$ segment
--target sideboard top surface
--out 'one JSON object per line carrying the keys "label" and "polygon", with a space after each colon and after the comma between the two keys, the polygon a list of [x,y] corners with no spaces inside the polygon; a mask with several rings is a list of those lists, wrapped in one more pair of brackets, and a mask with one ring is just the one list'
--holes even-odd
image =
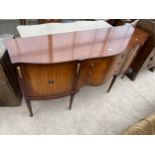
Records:
{"label": "sideboard top surface", "polygon": [[66,33],[50,35],[36,37],[22,38],[13,39],[9,40],[5,43],[10,56],[11,60],[13,64],[20,63],[45,64],[64,62],[78,60],[83,60],[93,58],[98,58],[117,55],[128,49],[132,48],[138,43],[143,43],[148,36],[148,34],[139,29],[135,28],[128,24],[123,26],[100,29],[81,31]]}

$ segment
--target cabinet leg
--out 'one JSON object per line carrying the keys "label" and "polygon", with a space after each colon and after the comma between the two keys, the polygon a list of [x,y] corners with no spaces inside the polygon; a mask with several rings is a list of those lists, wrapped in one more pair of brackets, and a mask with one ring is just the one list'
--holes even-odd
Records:
{"label": "cabinet leg", "polygon": [[72,106],[75,94],[71,94],[70,99],[69,110],[73,109],[72,108]]}
{"label": "cabinet leg", "polygon": [[107,91],[107,93],[109,93],[117,78],[117,75],[114,75],[109,87]]}
{"label": "cabinet leg", "polygon": [[123,73],[123,74],[121,78],[122,79],[125,77],[126,73]]}
{"label": "cabinet leg", "polygon": [[133,73],[132,77],[131,75],[131,80],[134,81],[135,81],[137,74],[135,73]]}
{"label": "cabinet leg", "polygon": [[132,73],[127,72],[126,74],[128,78],[129,78],[133,81],[135,81],[136,77],[138,73],[137,73],[134,71],[130,72]]}
{"label": "cabinet leg", "polygon": [[30,115],[31,118],[33,115],[32,106],[31,105],[31,101],[26,99],[26,102]]}

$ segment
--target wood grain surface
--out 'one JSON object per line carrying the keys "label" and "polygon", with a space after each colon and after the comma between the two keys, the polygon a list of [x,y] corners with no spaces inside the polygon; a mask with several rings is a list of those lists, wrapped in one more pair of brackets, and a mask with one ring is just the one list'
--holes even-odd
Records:
{"label": "wood grain surface", "polygon": [[72,61],[79,60],[84,60],[92,58],[98,58],[112,56],[117,55],[123,52],[127,49],[131,49],[138,43],[143,42],[148,34],[138,29],[133,28],[131,25],[124,25],[126,26],[112,27],[103,29],[99,29],[84,31],[82,31],[67,33],[36,37],[24,38],[13,39],[6,42],[6,46],[10,55],[12,63],[22,63],[43,64],[56,63]]}

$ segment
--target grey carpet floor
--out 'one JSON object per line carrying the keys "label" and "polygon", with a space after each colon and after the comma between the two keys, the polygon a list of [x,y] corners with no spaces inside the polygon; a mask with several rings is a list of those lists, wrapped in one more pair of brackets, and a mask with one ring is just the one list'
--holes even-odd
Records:
{"label": "grey carpet floor", "polygon": [[113,88],[109,94],[106,93],[106,90],[109,84],[109,82],[101,86],[94,87],[88,86],[83,87],[80,91],[75,97],[73,108],[70,112],[68,109],[69,97],[65,97],[57,99],[52,100],[40,101],[32,101],[32,105],[34,113],[34,117],[30,118],[24,99],[23,98],[22,105],[23,106],[10,108],[11,107],[0,107],[0,134],[107,134],[105,135],[114,134],[120,134],[129,126],[136,122],[140,119],[150,114],[155,111],[155,72],[145,71],[140,74],[134,82],[130,81],[126,76],[123,80],[119,78],[116,82]]}

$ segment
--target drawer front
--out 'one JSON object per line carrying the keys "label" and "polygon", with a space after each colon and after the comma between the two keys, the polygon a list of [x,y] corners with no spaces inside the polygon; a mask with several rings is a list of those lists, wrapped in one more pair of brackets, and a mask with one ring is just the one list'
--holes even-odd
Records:
{"label": "drawer front", "polygon": [[25,64],[21,66],[21,71],[20,75],[19,75],[21,79],[21,83],[23,88],[23,90],[26,96],[30,96],[45,97],[49,96],[62,95],[70,92],[72,89],[76,68],[76,63],[74,62],[70,62],[68,63],[57,64],[39,65],[35,65]]}
{"label": "drawer front", "polygon": [[84,85],[98,85],[102,84],[108,80],[114,75],[115,71],[115,65],[117,61],[116,57],[110,57],[106,58],[101,58],[97,59],[89,60],[82,62],[81,66],[80,75],[78,83],[78,89]]}

